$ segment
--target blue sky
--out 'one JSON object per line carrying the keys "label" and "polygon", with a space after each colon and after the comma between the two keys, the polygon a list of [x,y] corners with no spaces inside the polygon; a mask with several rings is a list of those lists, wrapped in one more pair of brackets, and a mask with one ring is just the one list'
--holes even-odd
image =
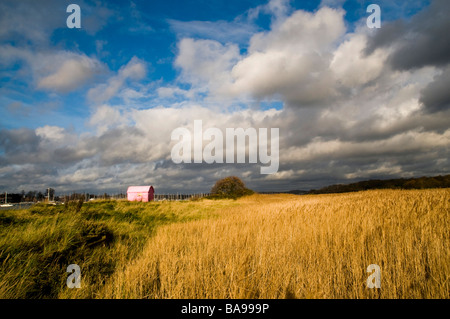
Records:
{"label": "blue sky", "polygon": [[[246,1],[47,1],[5,1],[1,3],[0,28],[0,128],[2,136],[0,147],[0,176],[11,181],[0,183],[4,189],[39,188],[51,183],[61,190],[97,189],[114,191],[125,187],[129,183],[157,183],[168,192],[188,186],[167,181],[167,176],[184,176],[204,192],[217,177],[232,173],[246,177],[251,186],[279,190],[316,187],[331,183],[375,177],[391,177],[444,173],[448,134],[440,120],[443,116],[424,111],[428,100],[423,92],[435,90],[437,79],[446,79],[446,64],[430,62],[399,71],[394,61],[396,51],[411,44],[403,41],[414,36],[427,39],[415,26],[437,24],[430,32],[440,31],[447,22],[431,21],[430,15],[446,3],[438,0],[431,6],[429,1],[296,0]],[[211,125],[274,125],[290,127],[290,132],[282,136],[280,153],[285,160],[276,176],[258,176],[255,169],[247,166],[228,168],[207,165],[200,168],[173,166],[163,145],[170,144],[170,134],[160,133],[186,123],[186,118],[177,118],[184,112],[191,115],[216,114],[210,121]],[[429,150],[429,140],[435,138],[434,157],[415,163],[407,163],[387,146],[385,161],[360,151],[351,151],[356,143],[394,144],[411,134],[425,142],[416,152]],[[382,7],[382,29],[369,31],[365,26],[366,7],[374,2]],[[328,160],[290,154],[313,152],[322,147],[332,148],[333,143],[341,143],[349,156],[329,154]],[[81,29],[68,29],[66,8],[72,2],[81,7]],[[120,156],[106,144],[113,136],[120,142],[135,146],[134,156]],[[288,73],[271,73],[269,60],[278,65],[280,56]],[[155,123],[151,120],[166,112],[171,119],[166,123]],[[368,57],[360,57],[361,48],[376,47]],[[148,173],[141,181],[134,173],[139,166]],[[334,122],[337,128],[327,131],[322,125]],[[155,140],[144,147],[136,138]],[[388,111],[383,113],[373,104],[375,100]],[[423,127],[413,126],[421,119],[428,123]],[[356,55],[360,68],[351,63]],[[389,91],[390,85],[396,88],[396,95]],[[261,77],[252,75],[261,68]],[[367,105],[365,109],[354,109],[362,104]],[[439,106],[445,117],[447,108]],[[341,116],[351,111],[350,119]],[[110,173],[125,170],[128,174]],[[315,27],[314,23],[322,23],[324,27]],[[26,160],[27,155],[39,160]],[[290,157],[303,158],[297,162]],[[362,151],[370,147],[360,145]]]}
{"label": "blue sky", "polygon": [[[82,29],[70,29],[66,27],[66,19],[69,14],[64,11],[72,1],[45,2],[29,5],[31,11],[38,4],[44,10],[51,7],[53,28],[46,29],[46,16],[38,17],[36,24],[41,23],[47,39],[33,43],[35,39],[22,39],[13,35],[5,39],[3,43],[18,47],[23,46],[31,50],[66,50],[96,58],[104,64],[104,68],[94,79],[98,81],[107,78],[108,73],[116,72],[133,57],[137,57],[147,63],[148,71],[145,77],[140,80],[140,85],[149,85],[154,82],[153,90],[161,83],[169,84],[175,83],[185,88],[190,85],[176,82],[179,71],[173,64],[177,53],[177,41],[184,36],[200,39],[212,39],[224,42],[237,42],[242,54],[246,51],[249,39],[254,33],[270,29],[273,13],[261,9],[266,3],[262,1],[110,1],[102,3],[94,1],[80,2],[82,13]],[[89,118],[90,109],[85,97],[91,81],[73,90],[63,93],[37,89],[26,72],[23,60],[17,60],[3,68],[1,80],[2,88],[1,107],[12,112],[5,112],[0,121],[2,127],[9,128],[29,127],[35,128],[46,124],[72,126],[80,132],[86,129],[85,120]],[[378,1],[384,5],[383,19],[408,18],[427,5],[429,1],[396,1]],[[353,1],[324,1],[332,6],[345,8],[345,20],[351,30],[356,22],[368,16],[364,9],[374,1],[351,0]],[[314,12],[322,5],[320,1],[312,0],[289,2],[288,13],[300,9]],[[85,20],[92,25],[98,18],[100,26],[84,27]],[[23,107],[19,109],[12,108],[10,103],[22,103]],[[259,10],[258,16],[252,17],[252,12]],[[275,107],[280,108],[282,103],[274,103]]]}

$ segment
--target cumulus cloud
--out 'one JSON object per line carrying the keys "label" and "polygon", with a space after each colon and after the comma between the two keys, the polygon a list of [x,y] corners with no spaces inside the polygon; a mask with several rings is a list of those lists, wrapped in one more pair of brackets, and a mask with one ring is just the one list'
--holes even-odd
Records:
{"label": "cumulus cloud", "polygon": [[431,2],[430,6],[412,17],[409,21],[399,20],[388,23],[369,38],[368,44],[365,50],[365,54],[370,54],[379,48],[389,48],[391,52],[388,57],[388,61],[391,67],[395,70],[413,70],[428,67],[445,68],[444,72],[440,75],[435,77],[434,82],[429,84],[422,92],[420,99],[428,112],[433,112],[445,110],[449,109],[450,94],[445,89],[449,84],[448,70],[450,62],[450,40],[447,34],[450,27],[450,21],[447,13],[450,9],[450,2],[443,0],[435,0]]}
{"label": "cumulus cloud", "polygon": [[449,92],[450,84],[450,65],[440,75],[435,77],[435,80],[422,90],[422,94],[420,100],[426,107],[427,111],[434,112],[449,110],[450,108],[450,90]]}
{"label": "cumulus cloud", "polygon": [[402,70],[406,70],[428,66],[442,66],[450,63],[450,41],[447,34],[450,27],[450,21],[447,14],[450,9],[450,2],[445,0],[432,0],[430,6],[411,18],[408,22],[401,20],[388,23],[370,38],[370,42],[367,48],[368,53],[372,52],[375,48],[391,46],[395,49],[390,56],[390,63],[394,69]]}
{"label": "cumulus cloud", "polygon": [[344,158],[387,156],[398,154],[416,154],[417,152],[430,151],[434,149],[448,148],[450,145],[450,129],[441,134],[429,132],[411,131],[393,136],[387,139],[372,141],[353,142],[336,140],[324,140],[321,138],[314,138],[312,142],[302,148],[293,147],[290,152],[286,153],[284,161],[311,161],[326,158],[331,156],[335,159]]}
{"label": "cumulus cloud", "polygon": [[[128,184],[155,184],[158,191],[207,191],[217,179],[230,175],[243,176],[249,187],[263,191],[316,188],[332,183],[372,178],[406,177],[449,173],[450,141],[448,100],[449,71],[445,56],[445,39],[437,44],[437,54],[415,49],[413,34],[423,45],[438,36],[447,22],[440,16],[433,20],[430,15],[446,7],[444,1],[436,1],[426,10],[419,13],[408,21],[399,20],[384,24],[379,31],[370,32],[362,26],[350,32],[346,28],[341,1],[324,1],[316,12],[292,11],[287,2],[274,0],[249,12],[249,16],[264,11],[273,15],[271,29],[249,35],[247,50],[240,51],[239,36],[232,43],[210,35],[204,29],[209,25],[234,29],[227,23],[172,23],[172,28],[192,27],[194,34],[179,35],[175,64],[180,76],[171,83],[157,83],[147,86],[140,83],[147,75],[147,63],[137,58],[131,60],[103,82],[88,91],[87,98],[94,106],[87,122],[92,131],[78,134],[64,127],[45,125],[34,129],[2,130],[0,136],[0,185],[14,179],[17,185],[26,185],[31,177],[36,185],[51,183],[62,191],[75,189],[125,191]],[[174,164],[171,159],[171,133],[175,128],[184,127],[192,131],[194,120],[203,120],[203,129],[215,127],[225,132],[226,128],[280,128],[280,168],[276,174],[265,176],[260,175],[260,164]],[[36,83],[47,83],[49,89],[62,91],[66,87],[76,87],[89,80],[81,74],[71,83],[56,80],[71,72],[73,62],[97,65],[95,59],[79,54],[59,53],[57,63],[34,64],[26,50],[17,50],[3,46],[0,50],[1,64],[19,57],[29,62]],[[264,109],[259,107],[259,101],[281,101],[282,109]],[[407,47],[413,58],[398,62],[397,57]],[[427,32],[411,26],[412,20],[421,23]],[[119,106],[114,97],[123,98]]]}
{"label": "cumulus cloud", "polygon": [[289,2],[289,0],[271,0],[265,5],[261,6],[261,9],[266,12],[272,14],[275,20],[274,21],[275,23],[280,20],[281,20],[286,17],[290,9]]}
{"label": "cumulus cloud", "polygon": [[230,72],[232,66],[236,63],[240,56],[238,46],[234,44],[223,45],[217,41],[211,40],[196,40],[189,38],[185,38],[178,43],[179,53],[175,61],[175,66],[181,69],[180,80],[194,85],[198,88],[206,87],[211,93],[220,91],[225,84],[231,81]]}
{"label": "cumulus cloud", "polygon": [[64,61],[56,71],[56,72],[39,79],[37,85],[38,88],[63,92],[67,92],[77,88],[93,77],[96,72],[98,72],[99,66],[98,62],[85,56],[75,56]]}
{"label": "cumulus cloud", "polygon": [[98,133],[101,134],[105,132],[109,129],[115,126],[115,125],[123,123],[124,119],[120,111],[116,107],[112,107],[108,105],[102,105],[97,107],[95,111],[92,115],[89,120],[89,125],[90,125],[96,128]]}
{"label": "cumulus cloud", "polygon": [[54,126],[45,125],[44,127],[40,127],[35,130],[36,136],[40,137],[43,140],[47,140],[53,142],[58,142],[64,140],[65,136],[65,132],[64,128],[60,127]]}
{"label": "cumulus cloud", "polygon": [[[0,146],[4,154],[8,155],[13,158],[20,159],[20,156],[16,155],[24,155],[28,152],[32,153],[38,148],[39,138],[32,130],[27,129],[23,128],[24,129],[18,129],[10,130],[2,129],[0,136]],[[26,161],[28,160],[25,156],[20,162]],[[15,163],[12,160],[11,163]]]}
{"label": "cumulus cloud", "polygon": [[[270,98],[281,98],[287,102],[300,106],[313,104],[335,95],[334,76],[329,67],[331,56],[330,51],[345,32],[345,25],[343,19],[344,11],[325,7],[314,13],[298,11],[273,26],[272,30],[255,34],[251,39],[246,56],[241,56],[236,45],[223,45],[213,40],[204,40],[182,39],[179,44],[179,54],[176,60],[176,66],[180,67],[182,71],[180,79],[198,86],[206,83],[210,93],[232,96],[253,96],[259,99]],[[273,1],[274,10],[283,4]]]}
{"label": "cumulus cloud", "polygon": [[[131,180],[136,180],[136,174],[154,184],[157,177],[160,182],[168,185],[168,181],[176,182],[180,175],[188,176],[192,173],[189,168],[180,173],[181,167],[174,164],[169,156],[174,143],[171,139],[171,132],[178,127],[185,127],[193,131],[193,120],[203,119],[205,129],[216,126],[225,133],[226,127],[240,126],[244,128],[256,126],[266,127],[271,118],[276,117],[279,112],[272,110],[253,112],[249,111],[233,113],[226,112],[219,115],[213,110],[197,105],[192,105],[182,108],[158,108],[142,110],[132,110],[128,113],[120,114],[113,108],[103,105],[92,115],[90,123],[100,128],[95,134],[77,134],[61,127],[47,125],[33,130],[5,130],[1,132],[0,147],[0,162],[22,165],[32,165],[36,171],[44,172],[52,168],[53,185],[57,179],[60,190],[68,189],[71,183],[78,183],[92,187],[96,185],[112,189],[117,186],[118,180],[112,177],[120,175],[120,183]],[[207,170],[211,172],[223,171],[223,174],[239,171],[233,164],[223,164],[221,168],[200,164],[194,170]],[[16,170],[2,173],[5,178],[11,174],[17,174]],[[213,183],[216,174],[212,174],[207,183]],[[259,166],[252,164],[254,170],[259,170]],[[147,169],[140,173],[138,167]],[[132,124],[123,123],[124,118]],[[118,121],[121,125],[111,125]]]}
{"label": "cumulus cloud", "polygon": [[271,21],[272,26],[274,26],[280,22],[281,22],[292,12],[292,8],[289,0],[269,0],[267,3],[259,5],[253,8],[250,8],[246,13],[246,17],[251,21],[258,19],[262,15],[270,15]]}
{"label": "cumulus cloud", "polygon": [[116,75],[113,76],[105,83],[100,84],[89,90],[87,94],[88,100],[94,103],[101,103],[107,101],[116,95],[126,82],[127,80],[136,81],[141,79],[146,76],[147,68],[146,63],[134,56],[126,65],[121,67]]}
{"label": "cumulus cloud", "polygon": [[330,64],[330,68],[335,76],[337,81],[348,87],[359,87],[378,78],[384,67],[387,54],[384,50],[378,50],[369,56],[364,55],[364,49],[366,48],[367,40],[366,36],[363,34],[353,34],[350,38],[341,44],[334,53],[333,59]]}
{"label": "cumulus cloud", "polygon": [[[0,161],[13,165],[23,165],[27,164],[40,165],[45,169],[49,163],[50,166],[60,163],[70,164],[82,159],[89,151],[75,148],[78,140],[76,135],[60,127],[46,125],[35,130],[22,128],[24,129],[1,130],[0,149],[3,154],[0,158]],[[70,149],[72,153],[69,159],[64,151]]]}
{"label": "cumulus cloud", "polygon": [[95,58],[88,57],[84,54],[67,51],[34,52],[28,48],[14,47],[10,45],[0,46],[0,56],[4,65],[10,65],[16,62],[21,61],[25,62],[24,70],[30,73],[38,89],[53,91],[61,93],[66,93],[76,89],[89,82],[93,77],[104,69],[103,64]]}

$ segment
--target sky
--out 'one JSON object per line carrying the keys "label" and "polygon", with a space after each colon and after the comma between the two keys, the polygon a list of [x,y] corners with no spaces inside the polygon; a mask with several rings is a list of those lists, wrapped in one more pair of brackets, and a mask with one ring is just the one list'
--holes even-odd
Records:
{"label": "sky", "polygon": [[[146,1],[7,0],[0,3],[0,191],[13,192],[54,188],[57,194],[73,192],[110,193],[125,192],[129,185],[154,185],[156,193],[185,193],[208,192],[218,179],[233,175],[242,178],[247,186],[255,190],[268,192],[315,189],[326,185],[372,179],[404,178],[450,174],[450,36],[450,0],[379,1],[349,0],[295,1],[281,0],[259,1],[250,0]],[[217,128],[225,133],[227,128],[279,128],[279,168],[275,174],[260,174],[261,163],[174,163],[170,152],[177,142],[170,137],[175,128],[183,127],[193,132],[194,120],[201,120],[204,128]],[[65,10],[72,2],[81,8],[81,28],[68,28],[66,21],[70,14]],[[366,10],[370,4],[378,4],[381,10],[381,28],[369,28],[366,22],[371,13]]]}

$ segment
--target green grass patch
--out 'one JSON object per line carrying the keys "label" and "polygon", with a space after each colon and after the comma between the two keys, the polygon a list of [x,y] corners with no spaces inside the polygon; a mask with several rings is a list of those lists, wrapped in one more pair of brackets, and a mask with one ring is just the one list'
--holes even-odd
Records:
{"label": "green grass patch", "polygon": [[[0,298],[95,298],[97,292],[117,269],[139,255],[146,242],[150,240],[158,227],[166,224],[185,222],[206,218],[215,218],[217,210],[239,204],[231,200],[215,201],[153,202],[147,203],[107,200],[105,201],[95,201],[82,204],[76,201],[60,205],[37,204],[26,210],[12,210],[0,212]],[[68,274],[66,270],[69,264],[77,264],[81,267],[82,289],[69,289],[66,285]]]}

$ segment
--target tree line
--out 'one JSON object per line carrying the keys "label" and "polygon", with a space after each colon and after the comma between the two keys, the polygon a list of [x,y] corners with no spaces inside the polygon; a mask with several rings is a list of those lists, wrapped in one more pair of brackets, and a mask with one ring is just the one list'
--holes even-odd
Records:
{"label": "tree line", "polygon": [[344,184],[331,185],[317,190],[311,190],[306,194],[320,194],[335,193],[352,192],[375,189],[417,189],[440,188],[450,188],[450,175],[446,175],[442,176],[440,175],[433,177],[406,178],[383,180],[370,180],[353,183],[344,185]]}
{"label": "tree line", "polygon": [[[112,195],[105,193],[102,195],[97,195],[86,193],[74,193],[63,195],[55,195],[55,189],[50,188],[43,191],[37,191],[35,190],[26,192],[23,190],[19,193],[0,193],[0,203],[5,203],[5,202],[11,203],[30,202],[41,202],[47,200],[58,202],[75,201],[83,200],[87,201],[92,198],[107,199],[114,197],[125,198],[127,194]],[[6,196],[6,201],[5,200],[5,194]]]}

